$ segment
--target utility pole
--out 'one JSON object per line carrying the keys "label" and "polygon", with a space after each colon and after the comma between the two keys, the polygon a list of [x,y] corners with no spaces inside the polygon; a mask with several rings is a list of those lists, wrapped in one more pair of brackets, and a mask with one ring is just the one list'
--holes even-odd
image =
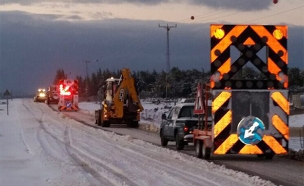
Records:
{"label": "utility pole", "polygon": [[167,45],[166,60],[166,73],[167,71],[166,76],[166,100],[167,98],[168,81],[168,76],[170,72],[170,59],[169,44],[169,32],[171,28],[176,28],[177,26],[177,24],[173,25],[175,26],[169,26],[168,24],[165,26],[161,26],[159,23],[159,27],[161,28],[165,28],[167,32]]}

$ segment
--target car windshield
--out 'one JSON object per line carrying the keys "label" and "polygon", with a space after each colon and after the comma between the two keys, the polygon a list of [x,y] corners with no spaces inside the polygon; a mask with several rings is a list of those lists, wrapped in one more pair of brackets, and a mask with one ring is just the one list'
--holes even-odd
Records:
{"label": "car windshield", "polygon": [[194,109],[194,106],[184,106],[184,108],[183,106],[179,115],[179,118],[186,117],[198,117],[197,115],[193,113]]}
{"label": "car windshield", "polygon": [[[193,113],[194,109],[194,106],[184,106],[184,108],[183,106],[179,115],[179,118],[186,117],[192,117],[197,118],[198,116],[198,115]],[[211,117],[212,115],[211,106],[209,106],[208,109],[208,116]]]}

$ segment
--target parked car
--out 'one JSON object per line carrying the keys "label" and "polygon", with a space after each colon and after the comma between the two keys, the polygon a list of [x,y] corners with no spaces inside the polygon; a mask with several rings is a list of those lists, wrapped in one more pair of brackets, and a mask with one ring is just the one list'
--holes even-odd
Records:
{"label": "parked car", "polygon": [[46,95],[46,90],[44,89],[38,89],[36,93],[34,98],[34,102],[45,102],[47,98]]}
{"label": "parked car", "polygon": [[[168,142],[171,141],[175,141],[176,143],[176,149],[179,150],[183,150],[184,146],[189,144],[187,143],[193,143],[193,133],[192,135],[193,130],[197,127],[198,123],[198,115],[197,115],[193,113],[195,104],[193,103],[180,103],[171,108],[171,109],[166,117],[166,113],[162,115],[162,120],[160,128],[160,132],[161,144],[163,146],[167,146]],[[212,124],[211,109],[211,100],[208,104],[209,111],[208,112],[208,124],[210,128]]]}

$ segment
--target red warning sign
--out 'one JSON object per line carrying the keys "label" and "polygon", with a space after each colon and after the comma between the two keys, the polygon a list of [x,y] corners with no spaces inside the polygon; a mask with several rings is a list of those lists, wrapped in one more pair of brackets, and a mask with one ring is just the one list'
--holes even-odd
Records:
{"label": "red warning sign", "polygon": [[198,82],[197,91],[196,97],[195,101],[194,114],[203,114],[205,113],[204,108],[205,108],[204,106],[204,102],[203,100],[204,98],[202,94],[201,84],[199,83]]}

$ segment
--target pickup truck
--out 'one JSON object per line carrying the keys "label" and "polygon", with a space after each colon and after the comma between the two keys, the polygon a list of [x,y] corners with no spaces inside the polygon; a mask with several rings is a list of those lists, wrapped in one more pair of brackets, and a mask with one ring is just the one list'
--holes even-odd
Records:
{"label": "pickup truck", "polygon": [[[193,143],[193,133],[192,133],[195,128],[197,128],[198,121],[198,117],[197,115],[193,113],[194,109],[194,103],[181,103],[176,105],[169,111],[168,116],[165,114],[162,115],[162,120],[160,128],[160,132],[161,144],[163,146],[167,146],[169,141],[175,141],[176,143],[176,149],[179,150],[183,150],[185,145],[188,145],[188,143]],[[212,127],[212,118],[211,116],[212,115],[208,116],[208,127]],[[211,104],[208,103],[208,109],[211,109]],[[211,111],[207,112],[211,114]]]}

